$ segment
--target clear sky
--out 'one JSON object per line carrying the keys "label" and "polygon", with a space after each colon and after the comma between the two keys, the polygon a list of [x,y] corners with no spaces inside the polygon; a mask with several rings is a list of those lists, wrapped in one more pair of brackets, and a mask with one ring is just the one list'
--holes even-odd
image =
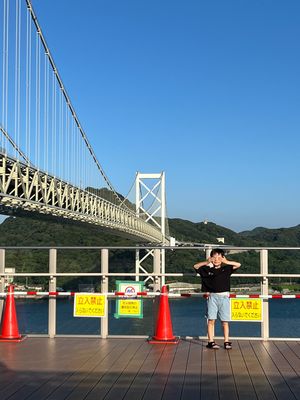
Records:
{"label": "clear sky", "polygon": [[48,44],[80,120],[103,167],[116,189],[125,195],[131,186],[136,172],[166,172],[168,215],[197,222],[205,219],[238,231],[264,226],[269,228],[294,226],[300,223],[300,187],[299,182],[300,156],[300,0],[46,0],[32,0]]}

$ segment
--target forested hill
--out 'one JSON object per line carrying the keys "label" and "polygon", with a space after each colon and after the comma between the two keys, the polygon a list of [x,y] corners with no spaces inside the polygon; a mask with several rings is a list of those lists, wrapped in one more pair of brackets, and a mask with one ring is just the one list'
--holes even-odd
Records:
{"label": "forested hill", "polygon": [[0,226],[0,245],[5,246],[106,246],[131,245],[134,244],[127,239],[105,233],[98,226],[51,219],[19,217],[9,217]]}
{"label": "forested hill", "polygon": [[[66,221],[58,221],[53,219],[45,220],[45,219],[21,217],[8,217],[0,226],[0,245],[5,246],[100,246],[136,245],[136,243],[127,239],[109,234],[103,231],[98,227],[93,225],[70,223]],[[217,242],[217,238],[224,237],[225,245],[244,246],[273,246],[300,247],[300,225],[289,228],[270,229],[261,227],[256,228],[250,231],[246,231],[238,233],[226,228],[211,222],[205,223],[204,222],[196,223],[186,220],[176,218],[169,220],[170,235],[174,237],[179,241],[184,242],[207,243],[211,244]]]}
{"label": "forested hill", "polygon": [[202,222],[198,223],[194,223],[190,221],[176,218],[177,219],[169,219],[170,235],[174,237],[181,242],[187,242],[204,243],[209,244],[217,242],[216,238],[224,237],[225,243],[234,245],[238,246],[243,244],[243,238],[239,236],[239,234],[229,229],[215,224],[210,222],[206,223]]}
{"label": "forested hill", "polygon": [[190,221],[179,219],[169,219],[170,234],[180,241],[187,241],[201,243],[216,243],[216,238],[223,237],[226,245],[242,246],[246,246],[293,247],[300,247],[300,225],[289,228],[270,229],[262,227],[256,228],[250,231],[246,231],[237,233],[229,229],[215,224],[211,222],[205,223],[194,223]]}
{"label": "forested hill", "polygon": [[258,246],[262,246],[267,245],[277,247],[300,247],[300,225],[289,228],[268,229],[261,227],[256,228],[251,231],[245,231],[238,234],[245,241],[250,241],[254,240]]}
{"label": "forested hill", "polygon": [[[129,239],[111,235],[103,231],[98,226],[72,223],[50,219],[39,219],[20,217],[9,217],[0,226],[0,246],[131,246],[137,244]],[[180,242],[211,244],[217,243],[217,238],[224,237],[225,244],[244,247],[261,246],[277,247],[286,246],[300,247],[300,225],[291,228],[277,229],[257,228],[251,231],[238,233],[210,222],[206,223],[195,223],[180,219],[169,219],[170,234]],[[99,251],[79,251],[61,250],[58,254],[58,271],[65,272],[100,272],[100,256]],[[6,267],[15,267],[17,272],[48,272],[48,251],[8,250],[6,257]],[[205,258],[205,253],[196,249],[192,250],[177,249],[179,250],[166,252],[166,272],[181,272],[185,275],[179,279],[190,281],[194,263]],[[270,273],[299,273],[300,251],[270,251],[269,256]],[[110,251],[110,272],[133,272],[135,264],[135,251]],[[230,257],[242,263],[244,273],[259,273],[259,254],[255,251],[243,253],[230,255]],[[68,289],[76,289],[79,283],[86,282],[83,278],[59,278],[58,285]],[[148,271],[152,270],[152,261],[148,259]],[[42,281],[37,279],[30,278],[31,283]],[[110,278],[110,286],[114,286],[114,279]],[[98,280],[89,278],[90,281],[99,283]]]}

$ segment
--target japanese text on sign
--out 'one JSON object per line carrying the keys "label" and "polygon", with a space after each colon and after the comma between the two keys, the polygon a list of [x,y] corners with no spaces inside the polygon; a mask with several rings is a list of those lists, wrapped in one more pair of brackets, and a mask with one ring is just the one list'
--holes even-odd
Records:
{"label": "japanese text on sign", "polygon": [[262,303],[261,299],[240,299],[232,298],[230,302],[231,306],[231,321],[262,321]]}
{"label": "japanese text on sign", "polygon": [[119,300],[119,315],[122,316],[127,315],[131,315],[140,316],[141,312],[141,300],[125,300],[121,299],[123,300]]}
{"label": "japanese text on sign", "polygon": [[74,314],[73,312],[74,317],[106,317],[106,296],[101,294],[76,293],[74,300]]}

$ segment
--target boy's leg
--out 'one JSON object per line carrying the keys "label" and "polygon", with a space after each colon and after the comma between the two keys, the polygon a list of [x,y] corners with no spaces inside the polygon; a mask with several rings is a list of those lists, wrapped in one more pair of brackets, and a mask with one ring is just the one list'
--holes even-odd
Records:
{"label": "boy's leg", "polygon": [[216,300],[215,296],[212,292],[208,297],[207,302],[207,325],[208,341],[211,342],[214,340],[214,332],[215,320],[217,319],[217,315],[218,309]]}
{"label": "boy's leg", "polygon": [[224,342],[229,342],[229,323],[226,321],[222,321],[223,330],[224,334]]}
{"label": "boy's leg", "polygon": [[207,327],[208,339],[209,342],[213,342],[214,340],[214,332],[215,320],[213,320],[209,319],[207,323]]}
{"label": "boy's leg", "polygon": [[213,319],[208,319],[207,323],[208,339],[208,343],[206,347],[210,349],[219,349],[220,347],[219,345],[215,343],[214,338],[214,332],[215,320]]}
{"label": "boy's leg", "polygon": [[208,343],[207,347],[211,349],[219,349],[220,345],[219,347],[214,341],[214,333],[215,321],[217,318],[217,310],[218,312],[216,299],[214,294],[210,294],[210,295],[207,302],[207,316],[208,318],[207,323]]}
{"label": "boy's leg", "polygon": [[223,297],[221,300],[221,304],[219,312],[219,315],[222,322],[223,331],[224,335],[224,348],[227,349],[232,349],[231,342],[229,342],[229,329],[230,313],[230,301],[229,297]]}

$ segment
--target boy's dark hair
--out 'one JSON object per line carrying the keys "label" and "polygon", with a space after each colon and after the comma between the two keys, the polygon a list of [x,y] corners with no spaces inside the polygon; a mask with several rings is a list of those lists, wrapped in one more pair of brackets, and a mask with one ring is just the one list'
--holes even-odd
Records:
{"label": "boy's dark hair", "polygon": [[223,249],[220,249],[216,248],[218,249],[213,249],[210,254],[210,257],[212,257],[216,254],[219,254],[224,257],[225,255],[225,253]]}

